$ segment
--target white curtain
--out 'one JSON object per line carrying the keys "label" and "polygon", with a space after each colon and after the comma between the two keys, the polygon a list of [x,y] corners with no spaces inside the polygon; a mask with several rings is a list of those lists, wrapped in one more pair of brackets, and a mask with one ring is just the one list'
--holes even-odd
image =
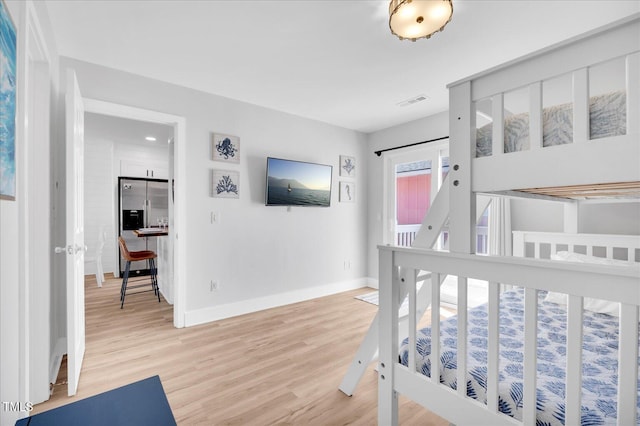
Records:
{"label": "white curtain", "polygon": [[508,256],[512,256],[512,233],[511,222],[510,199],[505,197],[492,196],[490,206],[488,229],[489,239],[489,255]]}

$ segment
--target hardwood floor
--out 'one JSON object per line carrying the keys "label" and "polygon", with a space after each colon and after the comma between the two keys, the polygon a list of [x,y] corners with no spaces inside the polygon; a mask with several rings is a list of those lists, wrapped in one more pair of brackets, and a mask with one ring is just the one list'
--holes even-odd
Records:
{"label": "hardwood floor", "polygon": [[[102,288],[97,287],[94,279],[86,277],[86,352],[77,395],[70,398],[66,396],[66,385],[56,385],[51,399],[35,407],[34,414],[100,393],[156,374],[160,377],[176,420],[181,425],[374,425],[377,420],[377,375],[371,365],[352,398],[337,390],[342,378],[378,307],[353,298],[373,290],[366,288],[179,330],[173,327],[173,309],[163,300],[159,304],[152,293],[128,295],[123,310],[119,304],[120,279],[107,279]],[[400,398],[400,423],[404,425],[449,425],[413,402]]]}

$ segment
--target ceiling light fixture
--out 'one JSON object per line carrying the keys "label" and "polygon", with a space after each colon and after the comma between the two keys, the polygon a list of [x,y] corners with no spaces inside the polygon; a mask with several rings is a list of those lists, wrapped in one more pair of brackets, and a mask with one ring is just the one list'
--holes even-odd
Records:
{"label": "ceiling light fixture", "polygon": [[415,42],[419,38],[429,38],[435,33],[443,30],[447,23],[451,20],[453,12],[452,0],[391,0],[389,6],[389,25],[391,32],[402,40],[407,39]]}
{"label": "ceiling light fixture", "polygon": [[148,136],[144,138],[146,139],[145,140],[152,142],[156,141],[156,138],[152,136]]}

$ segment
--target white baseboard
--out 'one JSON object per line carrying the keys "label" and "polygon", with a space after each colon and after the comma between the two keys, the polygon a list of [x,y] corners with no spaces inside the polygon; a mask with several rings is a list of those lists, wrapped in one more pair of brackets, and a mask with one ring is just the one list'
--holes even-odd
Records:
{"label": "white baseboard", "polygon": [[379,284],[378,279],[370,277],[365,278],[367,282],[367,286],[375,289],[379,289]]}
{"label": "white baseboard", "polygon": [[67,351],[66,338],[62,337],[57,340],[55,347],[51,355],[49,366],[49,383],[55,383],[59,372],[63,356]]}
{"label": "white baseboard", "polygon": [[204,308],[185,312],[185,326],[187,327],[237,316],[308,300],[356,289],[368,286],[369,278],[362,278],[360,279],[345,281],[319,286],[261,297],[228,304]]}
{"label": "white baseboard", "polygon": [[169,305],[173,305],[173,299],[168,298],[163,290],[161,288],[159,289],[161,294],[167,302]]}

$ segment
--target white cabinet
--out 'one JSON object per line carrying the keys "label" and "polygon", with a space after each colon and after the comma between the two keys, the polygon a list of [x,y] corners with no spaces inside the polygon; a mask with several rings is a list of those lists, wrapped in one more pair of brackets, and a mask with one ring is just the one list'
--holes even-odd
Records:
{"label": "white cabinet", "polygon": [[133,177],[153,178],[158,179],[168,179],[169,174],[168,171],[168,163],[136,160],[121,160],[120,169],[120,176]]}

